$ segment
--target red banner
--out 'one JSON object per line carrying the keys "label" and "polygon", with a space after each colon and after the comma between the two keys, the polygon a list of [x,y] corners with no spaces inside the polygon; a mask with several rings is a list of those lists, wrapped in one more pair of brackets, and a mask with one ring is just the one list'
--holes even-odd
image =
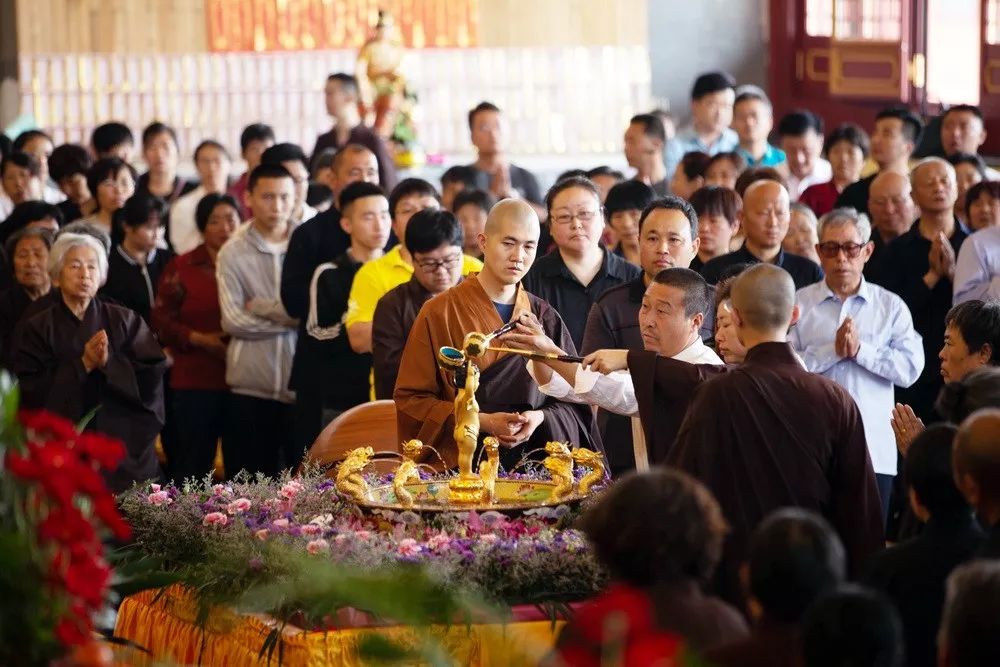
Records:
{"label": "red banner", "polygon": [[216,52],[313,50],[359,48],[371,37],[380,10],[388,11],[394,19],[397,33],[407,48],[439,48],[476,46],[478,37],[478,0],[205,0],[209,49]]}

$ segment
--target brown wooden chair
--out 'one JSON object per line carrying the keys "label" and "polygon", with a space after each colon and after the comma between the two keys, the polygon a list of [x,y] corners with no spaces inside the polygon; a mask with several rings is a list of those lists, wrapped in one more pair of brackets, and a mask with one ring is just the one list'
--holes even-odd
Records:
{"label": "brown wooden chair", "polygon": [[390,452],[394,454],[401,452],[401,446],[397,436],[395,403],[391,400],[380,400],[356,406],[341,414],[324,429],[310,448],[306,459],[319,464],[332,472],[336,464],[342,461],[350,451],[358,447],[371,446],[376,454],[369,469],[380,474],[386,474],[393,471],[399,463],[400,457],[386,454]]}

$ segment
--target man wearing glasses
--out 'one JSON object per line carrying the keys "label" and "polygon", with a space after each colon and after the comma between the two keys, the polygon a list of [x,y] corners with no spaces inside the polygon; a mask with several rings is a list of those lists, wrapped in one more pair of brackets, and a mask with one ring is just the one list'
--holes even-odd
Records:
{"label": "man wearing glasses", "polygon": [[378,400],[391,399],[401,358],[409,332],[423,304],[432,297],[442,293],[454,286],[462,279],[464,236],[462,226],[450,211],[428,208],[415,213],[407,225],[405,233],[405,245],[411,255],[414,269],[410,280],[394,288],[380,298],[375,309],[372,325],[372,349],[375,395]]}
{"label": "man wearing glasses", "polygon": [[819,222],[819,242],[816,246],[825,275],[824,280],[798,290],[796,297],[801,317],[790,333],[789,340],[810,371],[821,374],[842,386],[855,400],[860,410],[885,518],[897,462],[895,442],[890,423],[894,399],[893,386],[910,387],[922,373],[925,362],[921,336],[915,331],[910,312],[903,300],[895,294],[865,280],[861,272],[873,251],[870,224],[867,217],[851,208],[839,208],[824,215]]}

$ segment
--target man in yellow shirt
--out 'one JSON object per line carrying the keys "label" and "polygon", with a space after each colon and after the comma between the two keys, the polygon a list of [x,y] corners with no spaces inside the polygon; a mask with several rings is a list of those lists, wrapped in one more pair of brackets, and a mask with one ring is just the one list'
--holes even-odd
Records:
{"label": "man in yellow shirt", "polygon": [[[372,324],[375,308],[380,298],[392,289],[410,280],[414,270],[411,256],[404,246],[406,226],[413,215],[424,208],[440,208],[440,196],[432,185],[423,179],[408,178],[401,181],[392,191],[389,198],[389,203],[393,233],[401,241],[382,257],[365,264],[356,274],[351,288],[345,322],[351,347],[356,353],[370,353],[372,345]],[[483,265],[479,260],[463,254],[462,275],[480,271]]]}

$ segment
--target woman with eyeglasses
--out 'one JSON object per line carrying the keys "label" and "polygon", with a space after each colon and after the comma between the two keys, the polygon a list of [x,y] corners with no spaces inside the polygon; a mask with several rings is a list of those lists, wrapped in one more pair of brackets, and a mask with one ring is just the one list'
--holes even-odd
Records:
{"label": "woman with eyeglasses", "polygon": [[538,258],[523,280],[524,287],[531,293],[545,300],[559,312],[565,322],[575,345],[580,348],[588,315],[593,302],[609,288],[632,281],[639,276],[641,270],[608,250],[601,241],[605,223],[599,191],[589,179],[582,177],[571,177],[558,182],[547,193],[548,226],[557,248],[543,257]]}
{"label": "woman with eyeglasses", "polygon": [[87,174],[87,185],[97,204],[95,211],[89,216],[80,219],[80,221],[94,225],[107,233],[116,241],[120,241],[122,237],[121,230],[113,230],[113,216],[135,192],[137,173],[133,167],[121,159],[112,157],[99,159],[92,165]]}

